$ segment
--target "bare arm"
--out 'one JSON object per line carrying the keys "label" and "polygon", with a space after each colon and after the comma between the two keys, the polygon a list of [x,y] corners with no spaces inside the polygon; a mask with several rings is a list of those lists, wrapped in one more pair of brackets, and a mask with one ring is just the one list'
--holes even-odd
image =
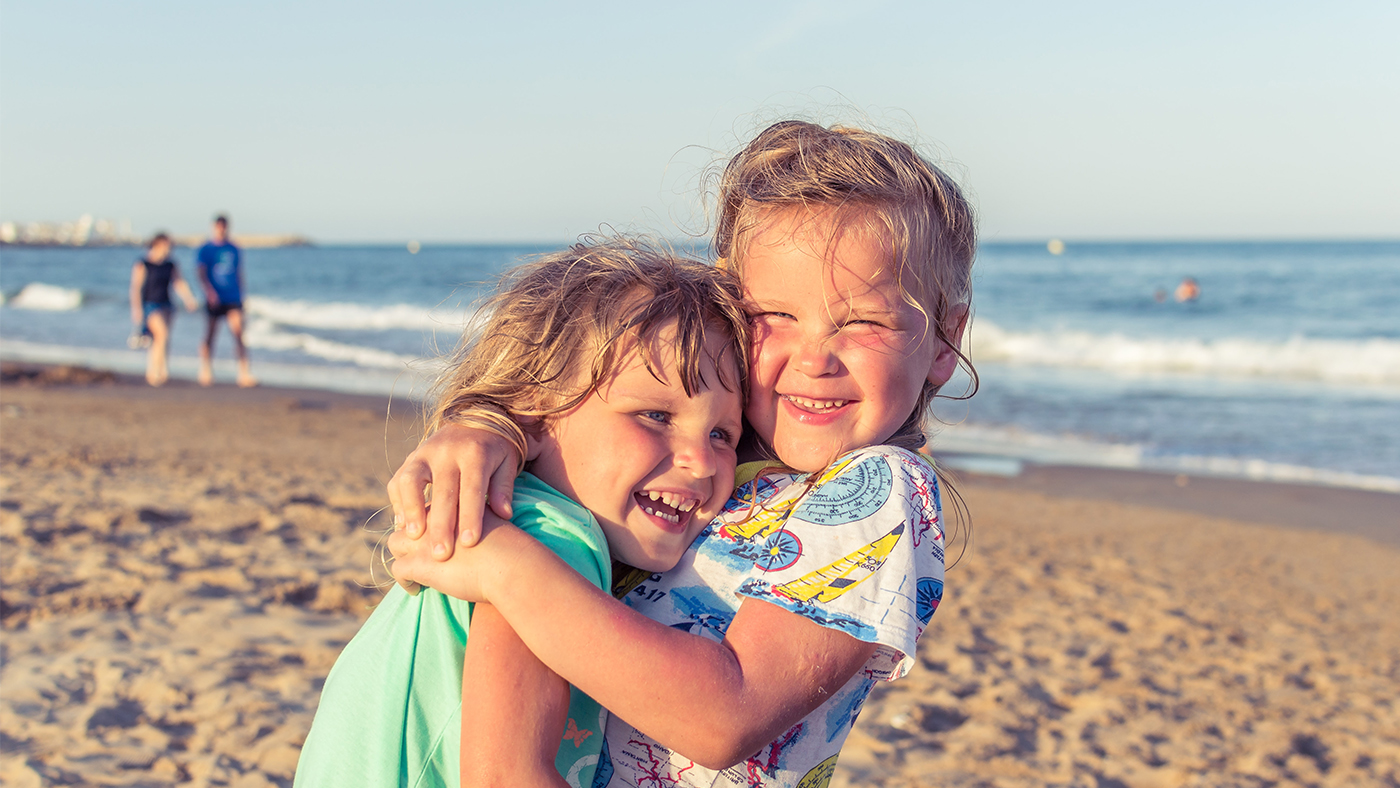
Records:
{"label": "bare arm", "polygon": [[196,265],[196,273],[202,289],[204,291],[207,303],[212,306],[216,306],[220,303],[217,295],[208,276],[207,266],[203,263],[197,260]]}
{"label": "bare arm", "polygon": [[172,269],[172,280],[174,284],[174,289],[181,298],[188,312],[194,312],[197,306],[197,303],[192,290],[188,283],[180,273],[178,266]]}
{"label": "bare arm", "polygon": [[[482,519],[487,506],[502,518],[510,519],[514,482],[521,459],[510,442],[491,431],[449,423],[420,444],[406,459],[386,486],[396,522],[404,523],[407,537],[415,540],[427,534],[430,553],[440,561],[453,555],[454,532],[464,548],[475,544],[481,532]],[[425,506],[424,488],[432,483],[431,509]]]}
{"label": "bare arm", "polygon": [[140,326],[143,321],[142,291],[146,277],[145,267],[140,261],[133,265],[129,295],[132,320],[133,325]]}
{"label": "bare arm", "polygon": [[[492,523],[476,548],[458,551],[449,562],[434,561],[411,541],[396,534],[389,542],[396,557],[395,574],[463,598],[490,599],[526,645],[545,664],[619,716],[667,746],[708,767],[723,768],[748,757],[805,716],[850,679],[874,653],[875,646],[762,601],[745,599],[721,644],[668,627],[638,614],[586,581],[542,545],[512,526]],[[568,616],[550,615],[557,610],[568,610]]]}
{"label": "bare arm", "polygon": [[490,604],[477,604],[474,610],[464,659],[461,740],[461,785],[466,786],[545,786],[561,788],[568,786],[555,769],[555,757],[559,748],[569,705],[569,685],[538,660]]}

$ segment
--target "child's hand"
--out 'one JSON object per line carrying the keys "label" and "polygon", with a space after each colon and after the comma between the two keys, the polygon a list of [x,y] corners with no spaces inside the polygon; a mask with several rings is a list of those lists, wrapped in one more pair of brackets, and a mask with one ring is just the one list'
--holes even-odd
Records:
{"label": "child's hand", "polygon": [[450,596],[472,602],[488,602],[487,586],[512,560],[512,540],[532,539],[509,523],[488,512],[483,518],[484,532],[477,546],[455,551],[449,560],[438,559],[432,552],[426,540],[412,538],[402,529],[394,530],[386,544],[394,558],[392,572],[399,584],[412,591],[419,585],[428,586]]}
{"label": "child's hand", "polygon": [[[422,443],[404,462],[388,483],[387,489],[396,522],[405,525],[402,534],[415,541],[427,531],[433,557],[445,561],[453,555],[454,533],[464,548],[474,545],[480,537],[486,503],[500,517],[510,519],[514,480],[522,460],[511,443],[490,431],[449,423]],[[432,484],[431,509],[426,515],[425,488]]]}

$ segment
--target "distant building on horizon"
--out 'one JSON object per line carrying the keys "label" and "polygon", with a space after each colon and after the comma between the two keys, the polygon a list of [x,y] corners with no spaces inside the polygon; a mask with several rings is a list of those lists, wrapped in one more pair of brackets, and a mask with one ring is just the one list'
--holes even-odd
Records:
{"label": "distant building on horizon", "polygon": [[[143,246],[145,239],[133,233],[129,218],[120,220],[96,219],[90,214],[85,214],[75,221],[65,222],[0,222],[0,246],[43,247],[82,247]],[[234,243],[245,248],[267,248],[314,245],[308,237],[292,234],[235,234],[231,236]],[[196,247],[204,243],[204,237],[199,235],[178,235],[171,238],[177,246]]]}

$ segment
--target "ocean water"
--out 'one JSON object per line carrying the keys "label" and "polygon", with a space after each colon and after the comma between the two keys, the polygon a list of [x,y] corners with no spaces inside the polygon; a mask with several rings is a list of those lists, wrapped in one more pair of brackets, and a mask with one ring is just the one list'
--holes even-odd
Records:
{"label": "ocean water", "polygon": [[[969,401],[938,400],[933,413],[943,423],[933,442],[956,463],[987,472],[1012,472],[1024,461],[1154,469],[1400,491],[1400,242],[1292,242],[1284,243],[1070,243],[1061,255],[1051,255],[1043,244],[985,244],[975,274],[975,311],[966,346],[980,375],[980,391]],[[560,245],[427,247],[412,255],[403,247],[318,247],[245,251],[248,332],[255,373],[267,382],[420,397],[437,368],[433,359],[452,347],[492,277],[527,257]],[[0,249],[0,354],[10,358],[84,363],[127,371],[141,370],[143,354],[125,349],[129,326],[127,287],[135,249]],[[173,339],[174,375],[192,377],[203,316],[179,314]],[[1200,281],[1201,297],[1179,304],[1169,294],[1186,275]],[[193,274],[191,249],[175,252],[186,276]],[[226,332],[215,354],[231,356]],[[966,388],[967,379],[954,379],[947,391]]]}

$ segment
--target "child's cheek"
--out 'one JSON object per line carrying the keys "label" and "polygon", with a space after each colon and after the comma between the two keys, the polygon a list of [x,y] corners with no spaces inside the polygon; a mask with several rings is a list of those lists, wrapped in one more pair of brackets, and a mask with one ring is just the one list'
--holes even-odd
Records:
{"label": "child's cheek", "polygon": [[843,338],[843,344],[846,348],[867,351],[877,352],[883,354],[902,354],[906,352],[905,344],[902,340],[902,335],[895,332],[884,330],[865,330],[846,334]]}
{"label": "child's cheek", "polygon": [[756,366],[763,357],[764,351],[772,334],[771,329],[765,324],[757,321],[752,328],[751,341],[749,351],[749,358],[751,367]]}
{"label": "child's cheek", "polygon": [[753,375],[757,378],[766,375],[771,375],[774,369],[779,367],[801,346],[801,337],[799,332],[793,328],[781,325],[775,326],[769,322],[759,321],[755,325],[752,337],[750,362]]}

